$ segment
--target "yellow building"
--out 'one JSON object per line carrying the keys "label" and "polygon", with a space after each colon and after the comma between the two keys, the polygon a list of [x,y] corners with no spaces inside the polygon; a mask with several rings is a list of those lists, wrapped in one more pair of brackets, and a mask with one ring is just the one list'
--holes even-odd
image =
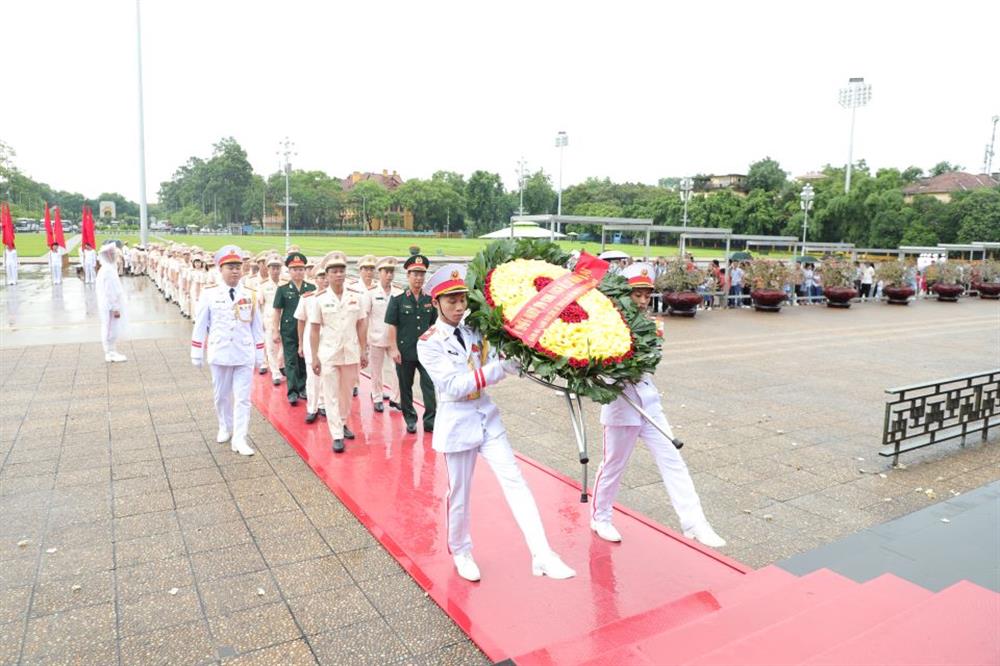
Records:
{"label": "yellow building", "polygon": [[[351,191],[358,183],[366,181],[375,181],[389,191],[397,189],[404,181],[394,169],[391,173],[387,170],[383,170],[381,174],[370,172],[362,172],[356,171],[342,181],[342,187],[345,192]],[[384,228],[412,230],[414,228],[412,211],[400,206],[393,206],[389,210],[385,220],[373,217],[369,219],[371,225],[369,230],[376,231]],[[362,227],[362,210],[358,210],[354,207],[348,207],[344,212],[345,226]]]}

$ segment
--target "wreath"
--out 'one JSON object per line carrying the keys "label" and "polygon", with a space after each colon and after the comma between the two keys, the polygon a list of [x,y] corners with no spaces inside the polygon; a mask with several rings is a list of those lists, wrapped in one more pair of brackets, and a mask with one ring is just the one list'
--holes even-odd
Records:
{"label": "wreath", "polygon": [[[617,398],[626,384],[638,381],[645,373],[654,371],[661,358],[660,341],[655,323],[631,303],[628,281],[619,275],[605,272],[596,288],[586,288],[589,283],[578,276],[585,272],[578,264],[575,272],[566,268],[572,257],[555,244],[548,241],[519,239],[492,242],[476,255],[470,264],[467,277],[470,310],[466,323],[481,332],[483,338],[507,356],[519,360],[523,370],[549,383],[561,382],[569,391],[605,404]],[[531,335],[515,334],[524,312],[540,303],[555,302],[539,319],[549,322]],[[576,297],[565,303],[556,299],[555,292],[568,283],[573,283],[577,292],[563,291],[563,302],[578,293]],[[606,269],[606,263],[583,254],[581,260]]]}

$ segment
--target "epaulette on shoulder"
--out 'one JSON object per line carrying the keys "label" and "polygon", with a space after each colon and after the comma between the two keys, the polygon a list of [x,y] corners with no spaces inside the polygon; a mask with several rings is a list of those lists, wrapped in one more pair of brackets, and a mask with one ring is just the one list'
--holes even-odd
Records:
{"label": "epaulette on shoulder", "polygon": [[309,290],[311,291],[304,292],[301,297],[303,298],[307,298],[313,296],[315,296],[318,292],[318,290]]}
{"label": "epaulette on shoulder", "polygon": [[431,326],[421,335],[419,339],[423,341],[429,340],[436,332],[436,326]]}

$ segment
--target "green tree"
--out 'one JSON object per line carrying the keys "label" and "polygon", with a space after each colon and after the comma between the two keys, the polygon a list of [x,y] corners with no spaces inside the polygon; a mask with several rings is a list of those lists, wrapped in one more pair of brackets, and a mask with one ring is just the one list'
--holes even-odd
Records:
{"label": "green tree", "polygon": [[932,227],[922,220],[916,218],[907,228],[903,234],[900,244],[910,246],[935,246],[940,242],[938,236]]}
{"label": "green tree", "polygon": [[903,182],[908,183],[912,183],[923,177],[923,169],[915,166],[910,166],[903,171],[901,175]]}
{"label": "green tree", "polygon": [[392,198],[389,192],[380,182],[373,180],[362,180],[347,192],[347,202],[355,212],[355,219],[359,221],[363,229],[372,230],[372,219],[379,219],[388,224],[388,216],[392,203]]}
{"label": "green tree", "polygon": [[970,243],[975,241],[988,242],[1000,242],[1000,188],[980,189],[958,193],[950,205],[956,206],[958,215],[961,220],[957,238],[960,243]]}
{"label": "green tree", "polygon": [[933,166],[930,170],[930,176],[935,177],[950,172],[961,171],[965,168],[957,164],[951,164],[946,161],[941,161]]}
{"label": "green tree", "polygon": [[768,191],[764,189],[753,189],[746,198],[741,216],[737,219],[737,223],[734,227],[734,232],[761,235],[776,235],[783,225],[782,213],[776,204],[775,197]]}
{"label": "green tree", "polygon": [[750,165],[747,177],[747,187],[748,191],[763,190],[767,192],[776,192],[781,190],[787,178],[787,173],[782,169],[777,161],[769,157],[764,158]]}
{"label": "green tree", "polygon": [[466,206],[467,214],[472,221],[472,231],[475,236],[481,235],[505,226],[508,222],[513,210],[513,206],[505,191],[502,180],[498,174],[477,170],[470,175],[466,189]]}
{"label": "green tree", "polygon": [[416,230],[450,231],[461,231],[463,227],[462,212],[464,208],[464,195],[460,195],[446,179],[435,179],[429,180],[412,179],[402,184],[393,194],[394,201],[399,205],[410,210],[414,218],[414,226]]}
{"label": "green tree", "polygon": [[557,194],[553,188],[549,176],[539,170],[526,179],[524,187],[524,202],[526,214],[552,214],[556,213]]}

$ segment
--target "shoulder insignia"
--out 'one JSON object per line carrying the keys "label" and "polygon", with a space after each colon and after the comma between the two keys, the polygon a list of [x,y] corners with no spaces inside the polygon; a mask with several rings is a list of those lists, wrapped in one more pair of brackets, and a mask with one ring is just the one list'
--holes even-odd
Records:
{"label": "shoulder insignia", "polygon": [[431,326],[421,335],[419,339],[423,341],[430,339],[436,331],[436,326]]}
{"label": "shoulder insignia", "polygon": [[313,296],[317,293],[315,290],[310,290],[312,291],[306,292],[301,296],[304,298],[308,297]]}

